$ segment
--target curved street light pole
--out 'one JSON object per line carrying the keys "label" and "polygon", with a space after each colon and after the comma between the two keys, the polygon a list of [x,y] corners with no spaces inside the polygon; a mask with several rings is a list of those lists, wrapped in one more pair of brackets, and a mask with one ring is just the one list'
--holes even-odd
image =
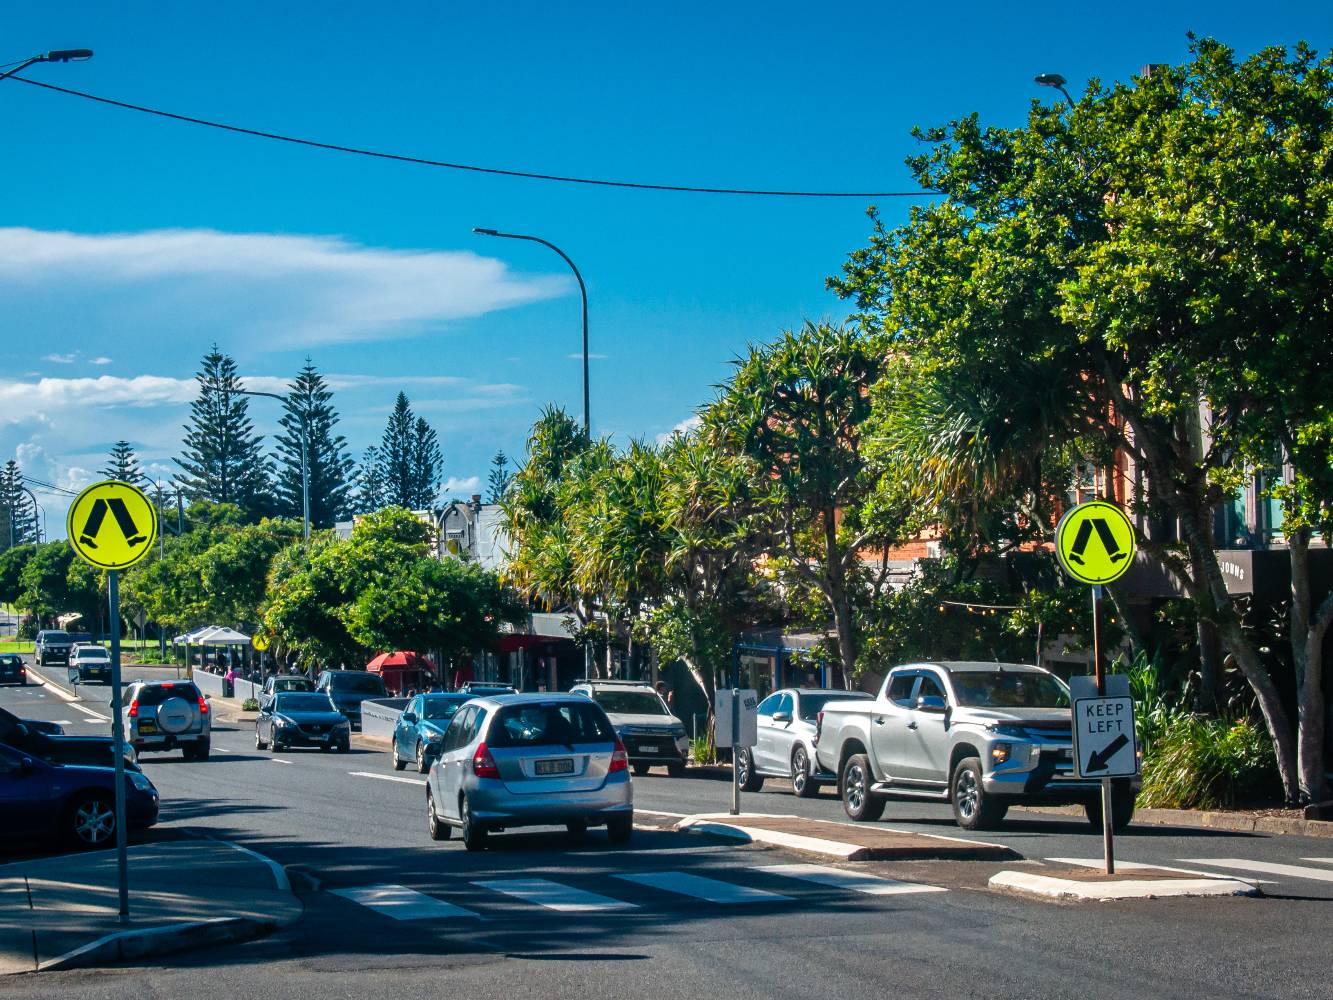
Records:
{"label": "curved street light pole", "polygon": [[[302,408],[300,415],[301,469],[302,483],[303,535],[304,541],[309,541],[311,528],[310,519],[309,485],[308,474],[308,415],[307,408]],[[288,398],[275,393],[243,389],[230,389],[224,391],[253,396],[260,396],[277,400],[285,404]]]}
{"label": "curved street light pole", "polygon": [[0,81],[19,73],[37,63],[46,62],[60,62],[85,61],[93,57],[92,49],[71,49],[69,50],[55,50],[31,57],[12,68],[0,74]]}
{"label": "curved street light pole", "polygon": [[535,236],[502,232],[492,229],[474,227],[473,233],[480,235],[529,241],[544,245],[559,255],[574,273],[580,290],[582,303],[582,353],[583,375],[583,410],[585,435],[590,437],[589,349],[588,326],[588,303],[586,286],[579,270],[570,257],[556,245],[545,239]]}
{"label": "curved street light pole", "polygon": [[1066,101],[1068,108],[1072,110],[1075,103],[1064,85],[1068,82],[1060,73],[1043,73],[1034,77],[1034,82],[1040,85],[1052,87],[1060,91]]}

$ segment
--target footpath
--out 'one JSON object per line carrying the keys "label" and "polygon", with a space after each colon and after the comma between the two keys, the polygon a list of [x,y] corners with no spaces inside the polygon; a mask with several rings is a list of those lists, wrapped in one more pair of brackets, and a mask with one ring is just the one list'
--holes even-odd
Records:
{"label": "footpath", "polygon": [[130,918],[123,922],[119,919],[116,852],[111,850],[38,858],[0,866],[0,974],[28,973],[107,964],[256,937],[295,921],[303,911],[283,869],[275,863],[240,846],[213,840],[183,839],[135,846],[129,849]]}

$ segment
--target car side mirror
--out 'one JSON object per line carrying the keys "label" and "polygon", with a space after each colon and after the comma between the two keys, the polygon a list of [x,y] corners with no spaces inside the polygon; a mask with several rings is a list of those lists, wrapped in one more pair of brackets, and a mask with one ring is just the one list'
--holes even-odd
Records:
{"label": "car side mirror", "polygon": [[790,723],[793,717],[791,713],[786,711],[780,711],[773,714],[772,718],[775,723]]}
{"label": "car side mirror", "polygon": [[18,736],[23,737],[30,735],[30,730],[24,723],[18,723],[15,727],[15,732]]}
{"label": "car side mirror", "polygon": [[411,712],[403,712],[402,717],[403,721],[415,724],[418,720],[417,716]]}
{"label": "car side mirror", "polygon": [[20,773],[29,773],[35,769],[33,758],[24,756],[21,760],[19,766]]}
{"label": "car side mirror", "polygon": [[947,703],[944,698],[937,695],[922,695],[917,698],[916,706],[917,710],[931,713],[942,714],[947,711]]}

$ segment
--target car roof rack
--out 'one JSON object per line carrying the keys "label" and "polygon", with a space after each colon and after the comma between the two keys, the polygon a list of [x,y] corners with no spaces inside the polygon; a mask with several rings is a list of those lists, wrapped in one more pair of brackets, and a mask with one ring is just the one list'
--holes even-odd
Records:
{"label": "car roof rack", "polygon": [[615,685],[645,687],[652,687],[651,682],[644,680],[637,680],[613,678],[580,678],[573,683],[576,685],[582,684],[597,685]]}

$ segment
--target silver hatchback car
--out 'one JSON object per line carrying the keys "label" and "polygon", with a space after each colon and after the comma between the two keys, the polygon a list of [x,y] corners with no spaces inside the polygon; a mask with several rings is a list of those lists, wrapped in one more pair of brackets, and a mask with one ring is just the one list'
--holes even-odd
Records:
{"label": "silver hatchback car", "polygon": [[604,711],[587,697],[564,694],[517,694],[473,699],[457,711],[442,737],[439,755],[429,771],[426,793],[428,829],[433,840],[446,840],[457,827],[468,850],[483,850],[489,833],[512,827],[564,825],[574,836],[581,836],[589,826],[606,825],[611,842],[624,843],[631,837],[633,824],[632,790],[626,751]]}

